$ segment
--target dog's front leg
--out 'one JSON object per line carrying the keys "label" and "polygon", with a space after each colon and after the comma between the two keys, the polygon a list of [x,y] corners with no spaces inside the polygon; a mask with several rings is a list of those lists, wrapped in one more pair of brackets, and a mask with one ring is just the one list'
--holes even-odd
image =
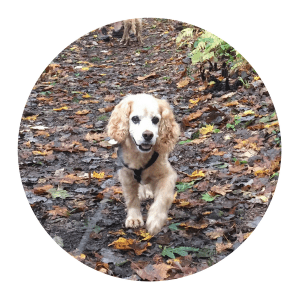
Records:
{"label": "dog's front leg", "polygon": [[140,200],[138,196],[139,183],[135,180],[133,176],[132,171],[125,168],[124,168],[119,171],[119,178],[122,185],[124,195],[126,203],[127,209],[127,216],[125,224],[126,227],[130,227],[135,228],[141,226],[145,225],[144,224],[142,216],[140,209]]}
{"label": "dog's front leg", "polygon": [[146,224],[148,232],[152,235],[156,234],[160,231],[167,219],[167,214],[170,207],[173,201],[174,195],[174,191],[177,175],[174,170],[168,177],[162,178],[151,184],[154,191],[154,202],[150,208],[148,212],[148,216]]}

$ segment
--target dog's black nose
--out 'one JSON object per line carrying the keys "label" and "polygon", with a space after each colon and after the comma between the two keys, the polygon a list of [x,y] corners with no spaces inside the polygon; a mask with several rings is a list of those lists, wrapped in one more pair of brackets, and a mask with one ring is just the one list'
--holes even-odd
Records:
{"label": "dog's black nose", "polygon": [[145,140],[146,141],[150,141],[153,137],[153,133],[151,131],[145,130],[147,131],[144,131],[142,135]]}

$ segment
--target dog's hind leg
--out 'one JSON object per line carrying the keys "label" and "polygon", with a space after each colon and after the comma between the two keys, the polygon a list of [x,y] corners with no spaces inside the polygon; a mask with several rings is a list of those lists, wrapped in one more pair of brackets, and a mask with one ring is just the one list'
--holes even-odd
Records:
{"label": "dog's hind leg", "polygon": [[141,19],[137,19],[136,22],[136,34],[138,42],[140,46],[143,46],[143,43],[141,35],[142,33],[142,21]]}

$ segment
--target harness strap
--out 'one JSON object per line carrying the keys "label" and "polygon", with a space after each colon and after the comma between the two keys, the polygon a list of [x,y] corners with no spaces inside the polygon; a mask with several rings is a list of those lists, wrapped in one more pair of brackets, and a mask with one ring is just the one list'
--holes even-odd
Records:
{"label": "harness strap", "polygon": [[134,178],[139,184],[141,181],[142,171],[148,168],[152,165],[154,164],[157,159],[159,155],[155,150],[152,156],[144,168],[137,169],[133,169],[128,166],[123,160],[122,155],[122,149],[123,148],[119,147],[117,152],[118,156],[118,157],[123,165],[124,166],[129,169],[133,171],[134,173]]}

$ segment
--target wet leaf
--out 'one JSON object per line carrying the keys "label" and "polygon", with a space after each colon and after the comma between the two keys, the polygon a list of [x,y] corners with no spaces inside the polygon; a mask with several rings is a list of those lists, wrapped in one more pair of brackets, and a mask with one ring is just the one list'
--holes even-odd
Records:
{"label": "wet leaf", "polygon": [[69,217],[70,214],[67,208],[65,207],[53,206],[54,209],[53,210],[49,210],[48,213],[54,217],[59,216],[65,217]]}
{"label": "wet leaf", "polygon": [[59,108],[55,108],[52,110],[57,111],[68,110],[69,108],[67,106],[63,106]]}

